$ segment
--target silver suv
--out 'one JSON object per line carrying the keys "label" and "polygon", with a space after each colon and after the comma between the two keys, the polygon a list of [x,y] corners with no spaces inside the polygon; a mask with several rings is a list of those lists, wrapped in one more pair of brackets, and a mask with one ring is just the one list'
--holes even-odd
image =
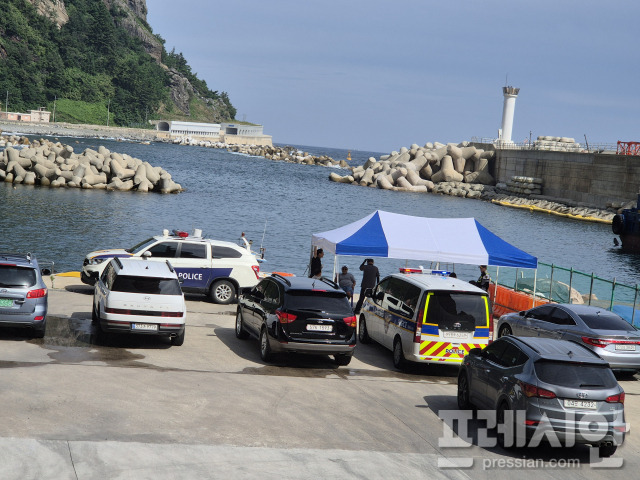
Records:
{"label": "silver suv", "polygon": [[543,439],[555,447],[561,445],[590,444],[599,448],[600,457],[611,456],[623,442],[626,431],[624,416],[624,392],[618,383],[607,363],[590,350],[575,342],[545,338],[504,336],[483,349],[473,348],[464,358],[458,377],[458,406],[464,410],[474,407],[495,412],[498,429],[497,441],[502,447],[529,446]]}
{"label": "silver suv", "polygon": [[42,278],[42,274],[52,274],[49,269],[40,269],[35,256],[30,254],[0,253],[0,326],[7,327],[30,328],[35,338],[44,338],[46,323],[48,296],[47,289]]}

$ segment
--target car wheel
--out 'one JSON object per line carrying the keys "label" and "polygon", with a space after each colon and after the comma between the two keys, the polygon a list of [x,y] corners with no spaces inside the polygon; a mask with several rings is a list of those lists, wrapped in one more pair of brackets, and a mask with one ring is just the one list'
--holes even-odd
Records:
{"label": "car wheel", "polygon": [[184,342],[185,339],[186,327],[185,327],[180,334],[177,335],[173,337],[171,337],[171,345],[174,346],[182,346]]}
{"label": "car wheel", "polygon": [[508,325],[503,325],[500,329],[498,336],[499,337],[507,336],[508,335],[512,335],[512,330],[510,326]]}
{"label": "car wheel", "polygon": [[44,338],[46,329],[46,323],[44,323],[38,328],[34,328],[32,331],[32,337],[35,338]]}
{"label": "car wheel", "polygon": [[358,338],[361,343],[366,344],[371,342],[371,339],[368,333],[365,316],[363,315],[360,316],[359,325]]}
{"label": "car wheel", "polygon": [[351,354],[338,354],[334,356],[334,357],[336,365],[341,366],[346,366],[351,362],[352,356]]}
{"label": "car wheel", "polygon": [[235,334],[238,339],[245,339],[248,337],[248,333],[244,330],[242,315],[241,310],[238,308],[236,319]]}
{"label": "car wheel", "polygon": [[210,290],[210,298],[214,303],[223,304],[223,305],[231,303],[234,299],[236,294],[234,285],[230,281],[226,280],[221,280],[214,283]]}
{"label": "car wheel", "polygon": [[269,362],[272,360],[273,356],[269,342],[267,329],[264,326],[261,331],[260,337],[259,342],[260,340],[260,353],[261,359],[265,362]]}
{"label": "car wheel", "polygon": [[[507,403],[503,401],[498,408],[496,414],[496,426],[504,425],[502,434],[497,428],[496,431],[496,436],[498,445],[503,449],[507,450],[513,446],[513,440],[515,437],[515,425],[513,424],[508,427],[505,423],[505,412],[509,410]],[[512,439],[509,446],[505,446],[505,440],[504,429],[508,428],[510,431],[510,438]]]}
{"label": "car wheel", "polygon": [[457,403],[460,410],[467,410],[473,407],[470,401],[470,391],[469,384],[466,372],[464,372],[459,375],[458,382]]}
{"label": "car wheel", "polygon": [[405,359],[401,341],[400,338],[396,338],[394,342],[393,353],[393,362],[396,369],[403,370],[406,366],[406,359]]}
{"label": "car wheel", "polygon": [[599,454],[600,458],[606,458],[612,456],[616,451],[618,446],[609,444],[610,445],[603,445],[599,446]]}

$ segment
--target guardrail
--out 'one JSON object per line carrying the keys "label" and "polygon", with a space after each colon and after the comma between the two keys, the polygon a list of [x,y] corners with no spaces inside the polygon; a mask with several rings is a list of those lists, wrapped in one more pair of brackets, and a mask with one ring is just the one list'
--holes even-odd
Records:
{"label": "guardrail", "polygon": [[557,303],[567,303],[592,305],[616,312],[633,325],[640,326],[640,286],[618,283],[615,278],[611,280],[599,277],[593,273],[586,273],[570,268],[539,262],[537,273],[530,269],[500,269],[490,268],[490,275],[500,285],[530,295],[533,304],[535,292],[535,300],[542,299]]}
{"label": "guardrail", "polygon": [[497,139],[493,138],[476,137],[472,137],[470,142],[474,143],[493,144],[499,149],[508,150],[523,150],[546,151],[568,151],[592,153],[608,153],[615,154],[618,149],[617,143],[600,143],[588,144],[584,143],[570,144],[570,147],[563,147],[562,144],[554,145],[549,144],[549,142],[533,140],[520,142],[514,142],[507,144],[499,144]]}

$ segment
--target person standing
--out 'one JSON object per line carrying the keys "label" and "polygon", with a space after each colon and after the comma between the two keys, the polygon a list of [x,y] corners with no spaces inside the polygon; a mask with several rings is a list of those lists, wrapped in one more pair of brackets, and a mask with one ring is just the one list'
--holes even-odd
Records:
{"label": "person standing", "polygon": [[359,313],[365,298],[365,290],[374,288],[380,280],[380,276],[378,268],[374,265],[374,261],[371,257],[363,261],[359,268],[363,272],[363,276],[359,298],[354,311],[357,315]]}
{"label": "person standing", "polygon": [[346,293],[353,306],[353,295],[356,284],[355,278],[352,274],[348,272],[348,266],[342,266],[341,272],[338,276],[338,284]]}
{"label": "person standing", "polygon": [[487,272],[487,265],[480,265],[480,275],[477,281],[468,282],[488,292],[490,283],[490,277]]}
{"label": "person standing", "polygon": [[323,249],[321,248],[316,251],[315,255],[312,259],[311,262],[309,278],[314,278],[319,279],[322,275],[322,264],[321,260],[324,255]]}

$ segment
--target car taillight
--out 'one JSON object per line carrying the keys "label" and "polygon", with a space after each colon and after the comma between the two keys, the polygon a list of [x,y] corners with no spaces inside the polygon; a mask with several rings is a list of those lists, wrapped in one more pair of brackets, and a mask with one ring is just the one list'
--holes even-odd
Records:
{"label": "car taillight", "polygon": [[251,268],[253,271],[255,275],[258,280],[260,279],[260,266],[258,265],[252,265]]}
{"label": "car taillight", "polygon": [[132,311],[127,309],[119,309],[107,307],[105,307],[105,313],[117,314],[128,315],[132,314]]}
{"label": "car taillight", "polygon": [[424,314],[424,307],[419,310],[418,316],[416,320],[416,329],[414,337],[414,343],[420,343],[421,341],[421,328],[423,320]]}
{"label": "car taillight", "polygon": [[527,397],[534,397],[547,398],[551,399],[552,398],[556,398],[556,394],[554,392],[523,382],[519,382],[523,392]]}
{"label": "car taillight", "polygon": [[287,323],[291,323],[296,320],[297,316],[296,315],[284,312],[283,312],[279,309],[275,311],[277,317],[280,323],[286,324]]}
{"label": "car taillight", "polygon": [[163,317],[181,317],[183,316],[183,312],[160,312],[160,316]]}
{"label": "car taillight", "polygon": [[603,348],[607,346],[609,342],[606,340],[587,337],[583,336],[584,337],[581,337],[583,342],[589,345],[591,345],[597,347]]}
{"label": "car taillight", "polygon": [[620,394],[614,395],[607,397],[605,401],[608,403],[619,403],[624,404],[625,397],[625,393],[621,392]]}
{"label": "car taillight", "polygon": [[347,326],[352,327],[356,327],[357,323],[357,319],[355,315],[353,316],[347,317],[343,319],[344,322]]}
{"label": "car taillight", "polygon": [[29,291],[26,296],[26,298],[41,298],[47,295],[47,290],[48,289],[44,288],[42,289],[38,289]]}

